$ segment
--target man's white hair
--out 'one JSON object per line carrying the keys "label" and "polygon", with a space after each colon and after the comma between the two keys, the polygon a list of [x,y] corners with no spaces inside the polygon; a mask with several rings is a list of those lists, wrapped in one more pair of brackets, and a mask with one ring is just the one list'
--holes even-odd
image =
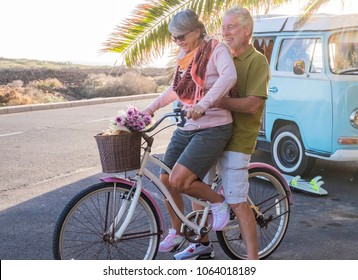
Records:
{"label": "man's white hair", "polygon": [[251,31],[250,34],[250,36],[252,36],[254,24],[254,21],[252,16],[249,10],[243,7],[235,6],[232,7],[225,12],[224,16],[233,16],[237,17],[240,21],[241,24],[246,27],[249,27]]}

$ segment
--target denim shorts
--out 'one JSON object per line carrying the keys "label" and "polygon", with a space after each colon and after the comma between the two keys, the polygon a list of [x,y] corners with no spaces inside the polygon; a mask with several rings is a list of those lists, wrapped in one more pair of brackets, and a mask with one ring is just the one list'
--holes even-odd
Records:
{"label": "denim shorts", "polygon": [[[172,169],[177,162],[184,166],[196,175],[200,179],[202,180],[215,162],[226,146],[232,135],[232,124],[225,125],[199,130],[191,130],[191,131],[176,129],[173,134],[164,156],[163,162]],[[162,169],[160,173],[165,175],[166,171]]]}

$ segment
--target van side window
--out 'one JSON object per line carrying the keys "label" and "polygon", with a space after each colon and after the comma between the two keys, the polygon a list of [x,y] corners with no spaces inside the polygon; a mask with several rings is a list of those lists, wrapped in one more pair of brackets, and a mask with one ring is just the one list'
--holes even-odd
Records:
{"label": "van side window", "polygon": [[305,38],[303,39],[286,39],[282,41],[276,66],[276,70],[281,71],[293,72],[293,66],[295,61],[299,60],[303,60],[305,63],[305,71],[308,73],[321,73],[323,65],[322,58],[322,44],[320,39],[316,38],[309,39]]}
{"label": "van side window", "polygon": [[274,38],[254,38],[253,41],[253,45],[255,48],[257,50],[266,56],[268,63],[270,63],[272,52],[274,44]]}
{"label": "van side window", "polygon": [[332,35],[329,40],[329,51],[330,67],[333,73],[338,74],[353,74],[357,72],[358,66],[358,31],[354,30],[355,31],[341,32]]}

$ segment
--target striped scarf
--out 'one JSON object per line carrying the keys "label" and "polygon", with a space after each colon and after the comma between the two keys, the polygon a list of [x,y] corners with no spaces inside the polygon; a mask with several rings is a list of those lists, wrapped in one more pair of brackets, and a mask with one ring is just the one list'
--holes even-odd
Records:
{"label": "striped scarf", "polygon": [[183,75],[181,75],[183,68],[182,70],[178,64],[176,71],[173,84],[173,88],[176,93],[181,101],[185,103],[190,105],[194,105],[200,101],[205,95],[204,89],[205,81],[205,77],[207,64],[214,49],[218,43],[216,39],[208,37],[205,37],[201,43],[191,62]]}

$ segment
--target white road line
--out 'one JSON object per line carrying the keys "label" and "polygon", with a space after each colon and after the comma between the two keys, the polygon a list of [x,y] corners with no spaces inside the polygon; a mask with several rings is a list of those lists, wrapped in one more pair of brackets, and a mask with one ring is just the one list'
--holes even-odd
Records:
{"label": "white road line", "polygon": [[91,123],[95,122],[108,121],[112,119],[110,118],[102,118],[104,119],[99,119],[86,121],[86,123]]}
{"label": "white road line", "polygon": [[97,171],[92,173],[94,174],[100,170],[98,165],[97,165],[95,166],[94,166],[86,168],[81,168],[77,170],[70,172],[58,175],[55,176],[32,184],[30,185],[34,186],[54,181],[58,179],[61,179],[69,177],[73,175],[79,174],[83,172],[86,172],[90,170],[94,170]]}
{"label": "white road line", "polygon": [[9,136],[16,135],[24,133],[23,131],[17,131],[19,132],[15,132],[6,134],[0,134],[0,137],[5,137]]}

